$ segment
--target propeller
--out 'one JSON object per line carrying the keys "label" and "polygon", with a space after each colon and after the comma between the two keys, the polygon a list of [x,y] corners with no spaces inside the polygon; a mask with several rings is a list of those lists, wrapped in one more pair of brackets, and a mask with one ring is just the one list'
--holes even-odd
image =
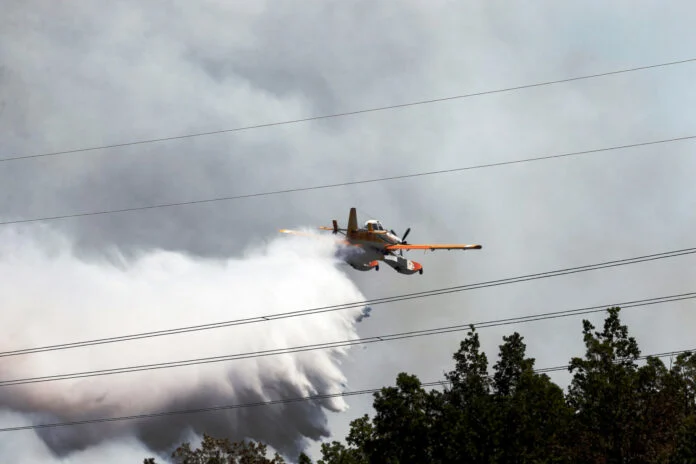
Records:
{"label": "propeller", "polygon": [[[407,242],[405,240],[411,230],[410,226],[409,228],[407,228],[404,234],[401,239],[401,243],[403,244],[407,244]],[[395,231],[393,229],[389,231],[394,235],[397,235]],[[403,250],[399,250],[401,256],[403,256]]]}
{"label": "propeller", "polygon": [[[406,236],[409,234],[411,229],[409,228],[408,227],[400,241],[404,244],[408,244],[405,241]],[[392,229],[389,231],[394,235],[399,235]]]}

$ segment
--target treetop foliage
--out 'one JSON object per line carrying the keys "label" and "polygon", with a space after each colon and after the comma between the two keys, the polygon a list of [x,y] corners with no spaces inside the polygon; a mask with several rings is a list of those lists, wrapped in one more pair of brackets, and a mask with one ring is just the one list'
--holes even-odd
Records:
{"label": "treetop foliage", "polygon": [[[601,332],[585,319],[583,325],[584,356],[571,358],[568,368],[573,377],[566,393],[545,374],[534,372],[534,358],[527,357],[524,337],[516,332],[504,337],[490,375],[487,356],[480,351],[479,334],[472,325],[454,356],[454,370],[445,374],[444,389],[426,391],[417,377],[406,373],[398,374],[395,387],[385,387],[374,394],[374,417],[364,416],[353,420],[344,444],[338,441],[322,444],[319,464],[500,463],[696,463],[696,353],[681,353],[667,367],[661,359],[649,357],[639,366],[640,351],[637,342],[619,318],[620,307],[609,308]],[[277,454],[272,460],[265,457],[266,446],[250,442],[234,443],[205,436],[201,449],[193,451],[186,443],[173,454],[178,463],[284,463]],[[297,462],[308,464],[312,461],[303,454]]]}

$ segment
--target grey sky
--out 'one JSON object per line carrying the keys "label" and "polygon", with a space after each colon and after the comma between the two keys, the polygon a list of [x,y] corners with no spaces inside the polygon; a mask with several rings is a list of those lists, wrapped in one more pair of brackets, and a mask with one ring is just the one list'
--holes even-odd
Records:
{"label": "grey sky", "polygon": [[[327,2],[230,4],[163,1],[71,6],[42,1],[8,1],[0,22],[0,154],[5,157],[229,128],[506,87],[694,57],[693,5],[687,1],[538,2],[533,6],[500,2]],[[412,226],[409,242],[476,242],[484,244],[482,252],[410,254],[425,266],[425,275],[408,278],[389,271],[363,274],[345,269],[368,298],[494,279],[694,246],[696,198],[694,142],[681,142],[560,160],[253,199],[52,222],[50,226],[69,234],[80,257],[90,260],[113,256],[114,246],[128,257],[160,248],[213,258],[239,256],[247,246],[269,239],[278,228],[329,224],[333,217],[345,224],[349,206],[374,215],[399,233]],[[0,164],[0,219],[5,220],[249,193],[471,165],[696,134],[696,63],[672,67],[398,110],[229,134]],[[377,307],[360,328],[363,336],[693,291],[695,258],[682,258]],[[462,333],[373,346],[353,351],[354,361],[345,365],[350,389],[388,384],[403,369],[433,381],[449,368]],[[519,329],[540,366],[563,364],[581,349],[580,319],[570,319],[482,330],[482,341],[492,363],[502,335]],[[645,353],[692,347],[695,321],[686,302],[627,311],[625,316]],[[349,420],[368,410],[370,398],[354,398],[352,411],[331,417],[335,433],[342,439]]]}

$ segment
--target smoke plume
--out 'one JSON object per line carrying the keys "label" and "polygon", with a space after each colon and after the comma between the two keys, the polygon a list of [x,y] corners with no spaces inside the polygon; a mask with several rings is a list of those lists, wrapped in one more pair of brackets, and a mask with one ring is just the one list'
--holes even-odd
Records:
{"label": "smoke plume", "polygon": [[[0,340],[0,351],[4,351],[230,320],[363,300],[363,296],[336,264],[335,245],[330,241],[278,237],[236,259],[202,261],[173,252],[153,251],[121,264],[82,261],[71,254],[69,241],[48,231],[0,230],[0,288],[4,339]],[[339,392],[346,383],[340,365],[348,350],[339,348],[150,371],[0,387],[0,413],[2,426],[126,415]],[[309,441],[328,436],[325,410],[338,411],[347,408],[341,398],[315,402],[303,402],[197,414],[0,434],[0,448],[12,456],[18,442],[39,439],[47,453],[60,457],[88,456],[97,447],[118,446],[167,454],[171,446],[205,433],[237,439],[250,438],[262,441],[293,458]],[[356,338],[355,324],[367,314],[364,308],[353,309],[177,335],[80,348],[0,358],[0,381],[239,353]]]}

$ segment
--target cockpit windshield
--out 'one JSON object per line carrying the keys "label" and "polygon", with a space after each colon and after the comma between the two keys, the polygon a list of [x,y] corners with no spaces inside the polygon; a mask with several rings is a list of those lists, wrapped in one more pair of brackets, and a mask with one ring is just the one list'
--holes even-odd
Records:
{"label": "cockpit windshield", "polygon": [[365,227],[369,229],[369,225],[367,224],[371,224],[373,230],[381,231],[385,230],[379,221],[372,220],[365,222]]}

